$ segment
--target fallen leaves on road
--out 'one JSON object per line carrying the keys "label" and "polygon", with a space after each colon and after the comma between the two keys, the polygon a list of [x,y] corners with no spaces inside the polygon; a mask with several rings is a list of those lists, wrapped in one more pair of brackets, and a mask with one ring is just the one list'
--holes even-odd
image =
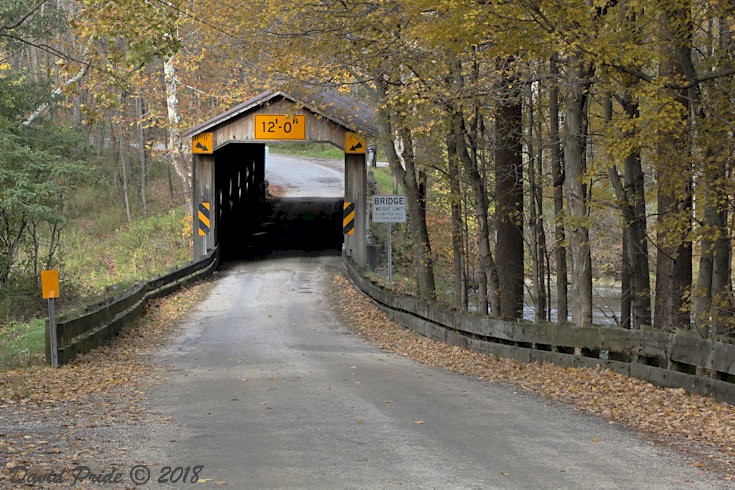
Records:
{"label": "fallen leaves on road", "polygon": [[121,428],[135,424],[144,418],[141,382],[158,379],[162,375],[154,370],[151,357],[178,319],[205,296],[209,288],[208,283],[202,282],[167,297],[149,302],[144,317],[136,322],[123,334],[109,344],[77,357],[69,364],[56,369],[42,366],[0,372],[0,481],[0,488],[9,482],[9,468],[24,465],[35,472],[68,469],[76,465],[99,465],[98,469],[115,461],[121,461],[134,441],[111,447],[111,440],[123,438]]}
{"label": "fallen leaves on road", "polygon": [[735,479],[735,406],[716,402],[709,398],[687,393],[682,389],[660,388],[644,381],[599,368],[567,368],[548,363],[525,364],[511,359],[499,358],[432,340],[393,322],[368,298],[353,288],[351,283],[342,276],[335,276],[333,282],[332,307],[349,326],[360,336],[384,349],[426,364],[493,382],[503,382],[518,386],[553,400],[569,404],[578,409],[643,432],[655,441],[667,444],[694,457],[704,459],[708,468],[715,468],[725,473],[725,479]]}
{"label": "fallen leaves on road", "polygon": [[272,197],[282,197],[287,194],[286,190],[284,187],[268,182],[267,194]]}

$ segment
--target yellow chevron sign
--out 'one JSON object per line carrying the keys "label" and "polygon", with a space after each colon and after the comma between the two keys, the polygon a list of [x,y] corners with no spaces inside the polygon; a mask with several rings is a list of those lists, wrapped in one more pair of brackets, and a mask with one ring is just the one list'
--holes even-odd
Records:
{"label": "yellow chevron sign", "polygon": [[343,233],[346,235],[354,235],[354,226],[355,210],[355,206],[353,202],[345,201],[343,208]]}
{"label": "yellow chevron sign", "polygon": [[203,132],[205,133],[200,133],[192,137],[192,154],[213,154],[213,132]]}
{"label": "yellow chevron sign", "polygon": [[366,141],[366,137],[357,133],[347,132],[345,135],[345,154],[366,154],[367,149]]}
{"label": "yellow chevron sign", "polygon": [[202,202],[199,206],[198,214],[199,222],[198,230],[199,236],[205,236],[209,234],[210,230],[210,203],[206,202]]}

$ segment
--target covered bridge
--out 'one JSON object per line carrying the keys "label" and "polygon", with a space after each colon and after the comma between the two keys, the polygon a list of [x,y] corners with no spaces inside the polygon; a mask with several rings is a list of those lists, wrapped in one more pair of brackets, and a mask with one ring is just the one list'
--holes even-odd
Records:
{"label": "covered bridge", "polygon": [[[249,246],[253,231],[264,218],[258,211],[266,200],[265,168],[266,144],[274,142],[322,142],[331,144],[345,151],[344,163],[345,184],[344,200],[354,204],[354,234],[345,236],[344,250],[358,265],[364,265],[366,260],[366,207],[367,203],[366,162],[367,137],[374,138],[377,134],[374,109],[335,90],[308,90],[298,96],[279,90],[266,91],[191,129],[184,135],[192,138],[194,226],[194,255],[195,261],[218,244],[230,249]],[[199,209],[209,214],[208,233],[204,236],[198,231],[200,220]]]}

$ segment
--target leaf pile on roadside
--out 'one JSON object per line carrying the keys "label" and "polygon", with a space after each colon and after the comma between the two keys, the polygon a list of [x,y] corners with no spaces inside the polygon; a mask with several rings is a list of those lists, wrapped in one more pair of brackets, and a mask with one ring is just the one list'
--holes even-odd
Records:
{"label": "leaf pile on roadside", "polygon": [[348,280],[340,275],[333,278],[332,306],[346,325],[350,326],[359,336],[378,345],[384,349],[426,364],[493,382],[504,382],[521,387],[553,400],[569,404],[587,413],[598,415],[648,434],[652,438],[695,456],[706,458],[711,466],[724,472],[726,479],[735,479],[735,406],[717,402],[709,398],[687,393],[682,389],[661,388],[644,381],[599,368],[568,368],[548,363],[525,364],[511,359],[482,354],[461,347],[448,345],[425,337],[390,320],[376,304],[354,288]]}

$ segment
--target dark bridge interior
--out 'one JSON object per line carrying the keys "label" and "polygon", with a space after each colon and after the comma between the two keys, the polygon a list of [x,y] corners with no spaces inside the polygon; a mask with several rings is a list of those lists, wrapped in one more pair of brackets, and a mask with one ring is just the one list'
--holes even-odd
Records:
{"label": "dark bridge interior", "polygon": [[215,232],[222,260],[227,261],[263,257],[277,250],[301,251],[338,250],[342,247],[342,198],[280,197],[270,196],[267,192],[265,177],[265,145],[256,143],[227,144],[215,152],[214,180],[216,220]]}

